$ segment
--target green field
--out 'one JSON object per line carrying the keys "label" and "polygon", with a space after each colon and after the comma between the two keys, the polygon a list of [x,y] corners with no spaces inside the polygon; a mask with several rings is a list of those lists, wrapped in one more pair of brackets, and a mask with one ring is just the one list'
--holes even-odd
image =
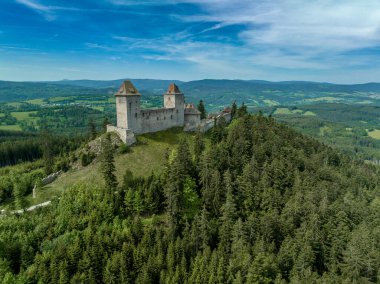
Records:
{"label": "green field", "polygon": [[26,112],[12,112],[11,115],[17,119],[19,121],[23,121],[27,120],[29,121],[33,119],[35,120],[37,118],[31,117],[30,118],[30,114],[35,114],[38,112],[36,111],[28,111]]}
{"label": "green field", "polygon": [[49,98],[49,101],[52,102],[56,102],[68,100],[72,100],[74,98],[72,97],[66,97],[62,96],[59,96],[55,97]]}
{"label": "green field", "polygon": [[38,98],[38,99],[27,100],[26,102],[31,104],[40,105],[44,104],[45,103],[43,99],[42,98]]}
{"label": "green field", "polygon": [[316,114],[314,112],[310,111],[305,111],[300,109],[296,109],[292,110],[288,108],[283,108],[279,107],[281,108],[276,108],[275,112],[272,114],[277,115],[293,115],[295,114],[307,116],[316,116]]}
{"label": "green field", "polygon": [[21,125],[0,125],[0,130],[5,130],[16,131],[20,131],[22,130],[20,126]]}
{"label": "green field", "polygon": [[293,114],[293,112],[287,108],[277,108],[275,112],[273,113],[276,115],[289,115]]}
{"label": "green field", "polygon": [[263,101],[266,105],[271,106],[275,106],[280,104],[280,103],[274,100],[266,99],[263,100]]}
{"label": "green field", "polygon": [[102,112],[104,111],[104,107],[102,106],[92,106],[91,108],[98,110]]}
{"label": "green field", "polygon": [[333,102],[343,100],[340,98],[333,97],[325,96],[327,97],[322,97],[306,99],[302,100],[305,102]]}
{"label": "green field", "polygon": [[376,129],[375,130],[368,132],[368,135],[373,138],[375,139],[379,139],[380,141],[380,130]]}

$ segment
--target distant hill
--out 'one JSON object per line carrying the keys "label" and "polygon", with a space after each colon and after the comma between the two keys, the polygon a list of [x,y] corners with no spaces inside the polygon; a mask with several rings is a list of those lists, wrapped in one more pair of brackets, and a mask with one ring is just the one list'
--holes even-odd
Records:
{"label": "distant hill", "polygon": [[[336,101],[348,103],[380,103],[380,83],[374,83],[347,85],[324,83],[295,81],[275,82],[256,80],[216,80],[207,79],[187,82],[174,80],[185,94],[189,102],[197,102],[202,98],[210,108],[214,110],[230,104],[235,100],[239,103],[243,102],[252,107],[257,106],[300,104],[312,103],[316,101],[323,101],[327,102]],[[90,80],[67,80],[47,82],[14,82],[0,81],[0,102],[14,101],[61,96],[94,96],[114,93],[124,79],[106,81]],[[167,80],[137,79],[131,79],[144,96],[160,95],[164,92],[171,81]]]}
{"label": "distant hill", "polygon": [[[125,79],[119,79],[115,80],[110,80],[106,81],[100,80],[65,80],[50,82],[49,83],[60,85],[67,85],[83,87],[92,88],[108,88],[117,89]],[[151,91],[158,90],[166,90],[169,84],[173,82],[179,85],[184,82],[176,80],[166,80],[144,79],[129,79],[133,82],[137,89],[142,90],[147,90]]]}

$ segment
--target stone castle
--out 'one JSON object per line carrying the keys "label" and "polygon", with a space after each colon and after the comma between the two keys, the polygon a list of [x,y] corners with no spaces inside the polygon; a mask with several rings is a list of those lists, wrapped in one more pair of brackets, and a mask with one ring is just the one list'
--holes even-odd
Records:
{"label": "stone castle", "polygon": [[124,143],[129,145],[135,142],[135,134],[140,134],[159,131],[174,127],[184,127],[188,130],[194,130],[201,124],[200,112],[191,104],[186,104],[184,95],[174,83],[170,84],[168,90],[164,95],[164,107],[157,109],[141,109],[140,104],[141,94],[130,81],[124,81],[115,96],[116,100],[117,126],[107,125],[107,132],[116,132]]}

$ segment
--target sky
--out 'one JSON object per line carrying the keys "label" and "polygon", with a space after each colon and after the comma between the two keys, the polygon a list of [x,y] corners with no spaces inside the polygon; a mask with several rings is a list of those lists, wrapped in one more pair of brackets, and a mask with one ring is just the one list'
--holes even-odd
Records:
{"label": "sky", "polygon": [[380,0],[156,0],[59,0],[0,0],[0,80],[23,81],[43,81],[67,79],[88,79],[105,80],[127,78],[176,79],[188,81],[208,78],[219,79],[255,79],[275,81],[295,80],[346,83],[380,82]]}

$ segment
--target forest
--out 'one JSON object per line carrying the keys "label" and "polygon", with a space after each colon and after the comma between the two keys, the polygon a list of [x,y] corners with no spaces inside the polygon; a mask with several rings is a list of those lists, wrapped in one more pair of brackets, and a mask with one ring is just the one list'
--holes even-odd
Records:
{"label": "forest", "polygon": [[260,113],[256,115],[247,114],[246,108],[242,107],[234,115],[234,119],[230,125],[219,123],[207,134],[195,133],[191,139],[183,139],[175,148],[168,150],[162,173],[153,172],[147,177],[136,177],[127,168],[122,182],[116,182],[114,159],[115,149],[108,135],[102,140],[101,167],[104,183],[97,186],[77,185],[52,202],[52,206],[20,214],[10,214],[0,217],[0,274],[3,283],[379,283],[380,277],[380,171],[377,166],[357,161]]}

